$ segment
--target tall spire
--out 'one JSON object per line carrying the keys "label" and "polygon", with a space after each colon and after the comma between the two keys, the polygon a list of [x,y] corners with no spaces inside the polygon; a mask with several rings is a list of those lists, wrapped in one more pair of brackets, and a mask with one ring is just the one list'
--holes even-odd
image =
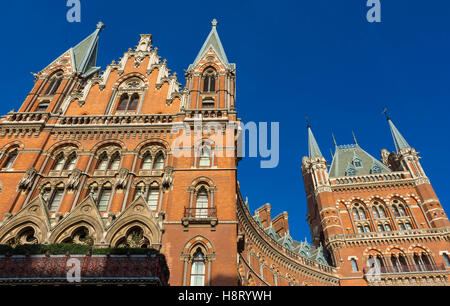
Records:
{"label": "tall spire", "polygon": [[393,123],[388,114],[386,108],[383,113],[386,115],[390,128],[391,132],[395,145],[397,152],[399,152],[401,150],[408,148],[410,148],[410,146]]}
{"label": "tall spire", "polygon": [[96,66],[98,47],[99,34],[106,26],[101,22],[99,22],[96,27],[96,30],[90,35],[76,46],[71,49],[73,56],[74,69],[75,71],[83,74],[83,76],[87,76],[99,70],[100,68]]}
{"label": "tall spire", "polygon": [[228,60],[223,47],[217,31],[218,21],[214,18],[211,23],[212,28],[208,36],[196,58],[192,66],[196,66],[210,49],[212,48],[220,60],[225,66],[229,66],[230,64]]}
{"label": "tall spire", "polygon": [[307,126],[308,130],[308,144],[309,154],[309,158],[322,157],[322,153],[321,152],[314,136],[312,132],[310,124],[309,125],[309,121]]}

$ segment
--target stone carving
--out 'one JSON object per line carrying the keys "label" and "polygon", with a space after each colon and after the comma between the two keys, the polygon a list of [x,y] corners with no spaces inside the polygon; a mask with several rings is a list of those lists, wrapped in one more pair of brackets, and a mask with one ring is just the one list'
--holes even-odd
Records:
{"label": "stone carving", "polygon": [[18,185],[18,191],[26,191],[30,189],[35,178],[37,174],[37,171],[33,168],[29,168],[26,172],[24,176],[21,180]]}
{"label": "stone carving", "polygon": [[80,182],[81,174],[82,176],[82,171],[78,169],[74,169],[70,175],[67,183],[67,189],[70,190],[76,190]]}
{"label": "stone carving", "polygon": [[125,189],[126,185],[126,180],[128,176],[130,170],[123,168],[119,171],[119,173],[116,179],[115,185],[116,189]]}
{"label": "stone carving", "polygon": [[162,181],[162,185],[165,190],[166,190],[170,189],[173,183],[173,178],[174,168],[169,166],[167,166],[164,171],[164,173]]}

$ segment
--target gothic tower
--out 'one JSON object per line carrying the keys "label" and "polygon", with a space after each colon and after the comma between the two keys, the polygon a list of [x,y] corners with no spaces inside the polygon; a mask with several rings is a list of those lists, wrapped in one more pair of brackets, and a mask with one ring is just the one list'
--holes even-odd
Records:
{"label": "gothic tower", "polygon": [[165,254],[171,275],[169,283],[173,285],[237,285],[236,159],[235,154],[235,64],[229,63],[217,32],[217,21],[213,20],[211,31],[198,55],[186,72],[186,88],[181,90],[176,73],[172,73],[153,45],[152,35],[142,34],[137,46],[126,51],[118,62],[114,61],[102,72],[96,65],[99,35],[105,25],[99,23],[95,31],[76,46],[68,50],[35,76],[35,85],[18,111],[10,111],[0,122],[1,170],[2,196],[0,232],[0,244],[7,244],[13,241],[44,244],[55,243],[85,243],[87,236],[96,248],[112,247],[153,248]]}
{"label": "gothic tower", "polygon": [[[336,268],[342,285],[387,285],[442,284],[446,282],[449,266],[448,260],[450,223],[419,161],[418,153],[409,145],[389,117],[389,124],[397,152],[381,151],[381,161],[376,159],[360,147],[356,139],[354,144],[336,146],[331,166],[327,166],[309,126],[309,156],[304,158],[302,169],[308,205],[308,219],[314,243],[322,243],[330,253],[332,263]],[[378,277],[371,277],[374,273]]]}

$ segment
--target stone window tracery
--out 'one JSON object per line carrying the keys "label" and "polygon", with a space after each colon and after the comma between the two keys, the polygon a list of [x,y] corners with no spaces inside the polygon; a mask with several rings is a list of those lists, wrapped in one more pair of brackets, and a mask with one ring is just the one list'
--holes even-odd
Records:
{"label": "stone window tracery", "polygon": [[57,91],[61,84],[63,77],[63,72],[57,72],[50,78],[49,83],[49,84],[45,93],[45,95],[54,95]]}
{"label": "stone window tracery", "polygon": [[7,170],[11,169],[18,156],[18,149],[16,148],[10,150],[9,151],[7,154],[5,154],[6,157],[2,165],[2,170]]}

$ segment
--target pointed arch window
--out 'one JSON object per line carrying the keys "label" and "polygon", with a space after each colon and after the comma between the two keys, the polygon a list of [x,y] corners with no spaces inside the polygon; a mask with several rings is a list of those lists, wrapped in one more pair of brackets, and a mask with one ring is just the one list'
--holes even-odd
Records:
{"label": "pointed arch window", "polygon": [[9,152],[5,161],[3,164],[2,169],[11,169],[14,163],[17,158],[18,154],[18,151],[19,150],[15,149],[10,152]]}
{"label": "pointed arch window", "polygon": [[190,285],[193,286],[205,286],[206,272],[205,265],[206,267],[204,255],[200,248],[199,247],[193,257],[193,258],[191,270],[191,274]]}
{"label": "pointed arch window", "polygon": [[60,72],[51,77],[51,78],[49,82],[49,86],[47,88],[45,95],[54,95],[57,91],[61,84],[63,78],[63,74],[64,73]]}
{"label": "pointed arch window", "polygon": [[146,153],[142,161],[142,164],[141,169],[144,170],[151,170],[152,162],[152,157],[150,153]]}
{"label": "pointed arch window", "polygon": [[73,170],[75,167],[77,159],[77,157],[76,153],[71,153],[73,154],[70,154],[65,164],[64,169],[65,170]]}
{"label": "pointed arch window", "polygon": [[197,196],[196,207],[196,217],[199,218],[207,218],[208,216],[208,211],[209,203],[208,194],[205,188],[203,188],[198,192]]}
{"label": "pointed arch window", "polygon": [[112,189],[110,185],[107,185],[103,187],[98,201],[98,207],[99,211],[106,211],[108,207],[108,206],[112,191]]}
{"label": "pointed arch window", "polygon": [[54,163],[53,170],[57,170],[58,171],[63,169],[64,165],[64,154],[62,153],[60,153],[56,158]]}
{"label": "pointed arch window", "polygon": [[111,170],[118,170],[119,168],[120,162],[121,160],[120,155],[117,151],[116,153],[114,153],[111,159],[110,165],[109,165],[108,169]]}
{"label": "pointed arch window", "polygon": [[216,71],[212,68],[210,68],[206,70],[203,76],[204,80],[203,85],[203,92],[207,93],[214,92],[215,92],[216,84],[216,79],[215,75]]}
{"label": "pointed arch window", "polygon": [[164,167],[164,155],[161,153],[159,153],[156,158],[155,160],[154,169],[157,170],[162,170]]}
{"label": "pointed arch window", "polygon": [[108,163],[108,157],[106,153],[107,152],[105,152],[100,155],[99,160],[97,165],[97,169],[100,170],[106,170]]}
{"label": "pointed arch window", "polygon": [[148,194],[147,201],[149,207],[152,211],[156,211],[158,206],[159,197],[160,191],[159,186],[151,186]]}
{"label": "pointed arch window", "polygon": [[64,194],[64,188],[62,187],[57,187],[55,190],[50,202],[49,210],[54,212],[58,211],[59,208]]}

